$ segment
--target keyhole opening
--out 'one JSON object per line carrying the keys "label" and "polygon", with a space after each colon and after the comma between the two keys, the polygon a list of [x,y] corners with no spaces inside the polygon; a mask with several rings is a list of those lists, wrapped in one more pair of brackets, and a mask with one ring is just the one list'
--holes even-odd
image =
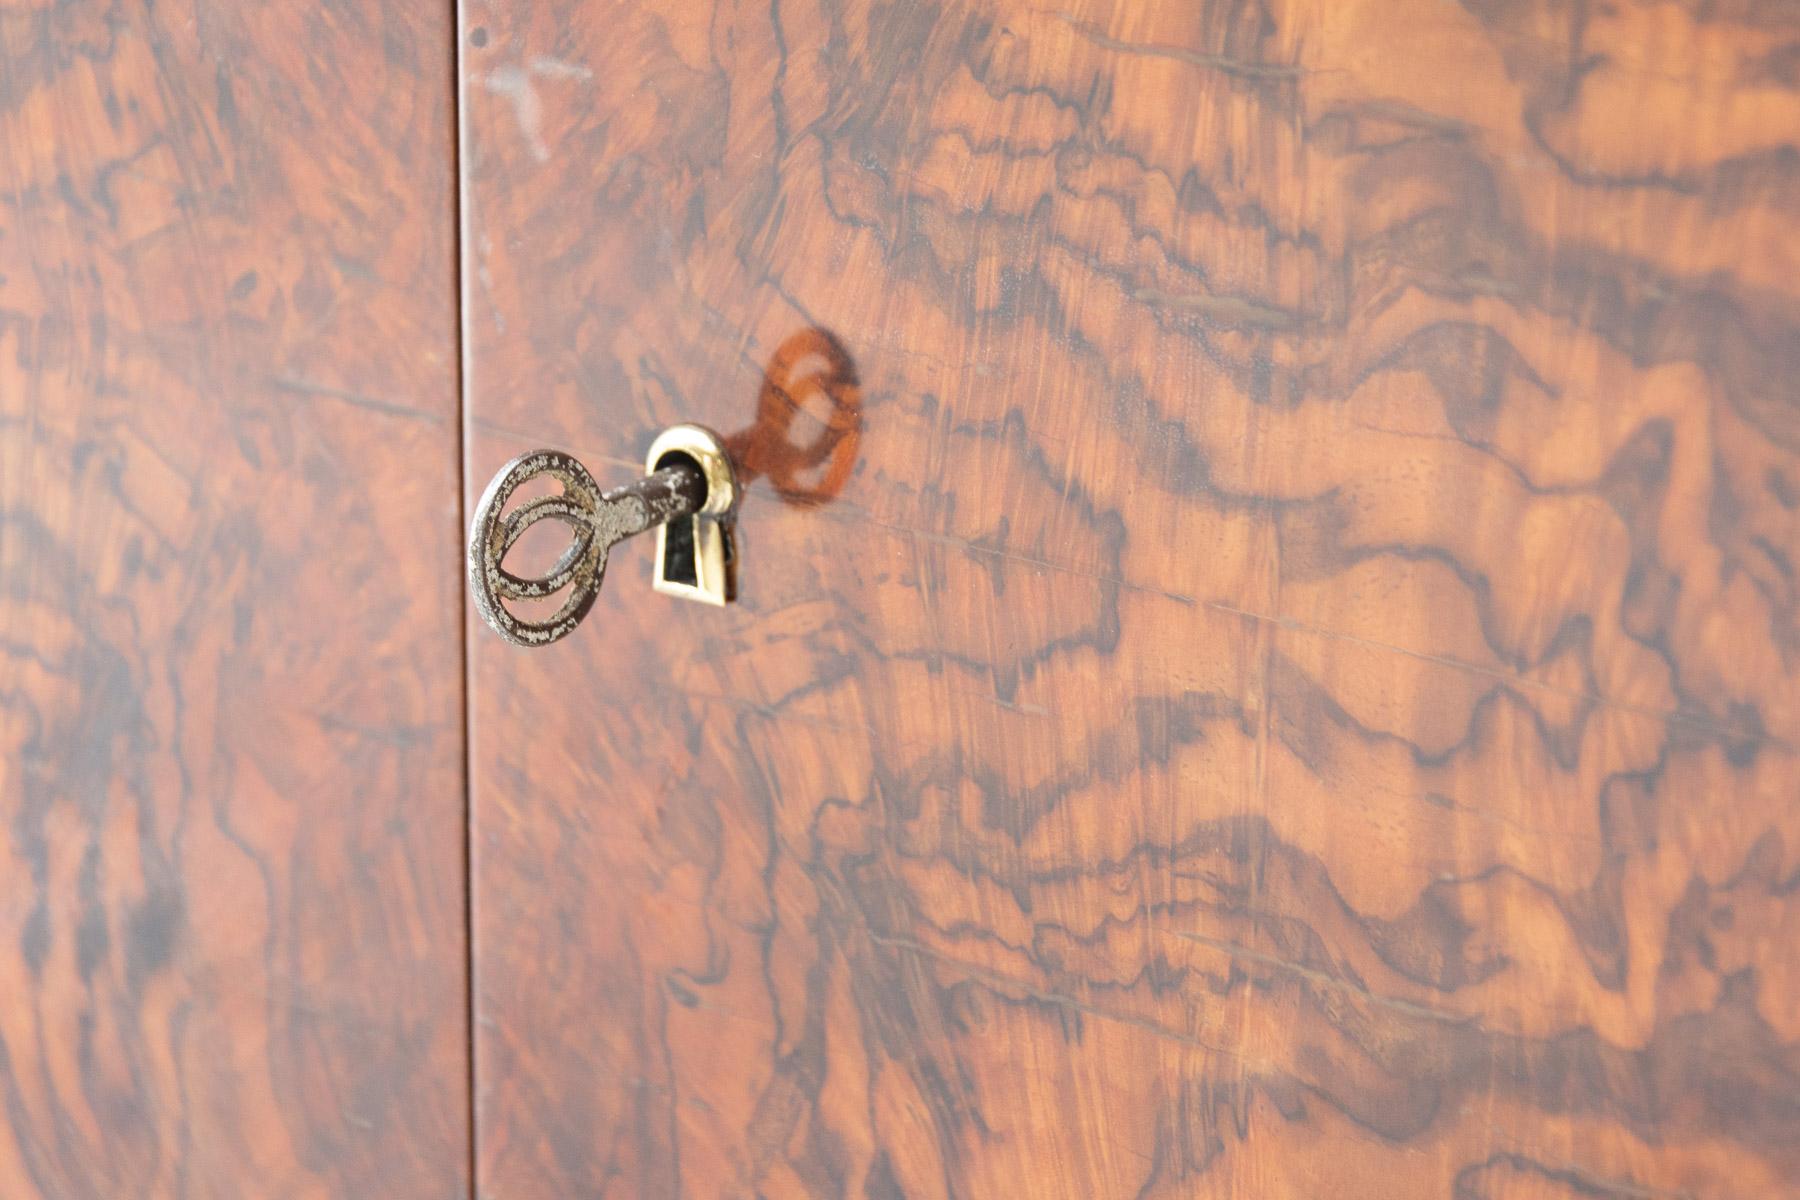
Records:
{"label": "keyhole opening", "polygon": [[[699,586],[695,539],[698,517],[687,517],[668,522],[664,542],[663,578],[669,581],[693,587]],[[704,477],[702,465],[692,456],[682,451],[670,451],[657,459],[655,468],[659,470],[676,465],[688,465]]]}

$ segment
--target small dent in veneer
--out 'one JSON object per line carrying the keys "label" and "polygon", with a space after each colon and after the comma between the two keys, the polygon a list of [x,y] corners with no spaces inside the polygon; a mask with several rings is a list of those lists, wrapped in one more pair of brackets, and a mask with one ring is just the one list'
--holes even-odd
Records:
{"label": "small dent in veneer", "polygon": [[592,80],[592,71],[581,65],[547,57],[538,57],[525,67],[507,66],[494,69],[482,81],[489,92],[507,99],[511,104],[518,127],[534,159],[540,163],[549,161],[550,150],[542,135],[542,107],[534,81],[539,79]]}

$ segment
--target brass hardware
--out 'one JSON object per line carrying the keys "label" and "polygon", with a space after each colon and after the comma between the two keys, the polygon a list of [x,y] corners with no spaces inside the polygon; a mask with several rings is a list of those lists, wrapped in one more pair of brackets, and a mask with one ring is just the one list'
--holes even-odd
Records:
{"label": "brass hardware", "polygon": [[735,478],[729,456],[717,435],[698,425],[684,424],[671,427],[656,438],[646,456],[646,470],[653,473],[684,463],[698,464],[705,477],[706,501],[697,513],[669,520],[658,526],[656,563],[653,585],[656,591],[721,607],[735,598],[735,547],[731,522],[737,499]]}
{"label": "brass hardware", "polygon": [[[721,605],[733,599],[735,554],[730,525],[738,496],[733,467],[718,437],[700,426],[678,425],[662,433],[651,446],[646,478],[603,494],[582,463],[557,450],[538,450],[517,456],[486,487],[472,519],[468,556],[470,587],[478,613],[497,633],[518,646],[546,645],[568,635],[590,610],[602,582],[611,546],[654,527],[658,530],[655,589],[664,593]],[[508,571],[502,562],[528,528],[545,519],[559,520],[572,528],[572,542],[545,575],[527,578]],[[506,608],[506,602],[546,600],[566,591],[565,601],[547,618],[529,620]],[[546,475],[561,483],[560,491],[523,502],[507,513],[507,503],[520,486]]]}

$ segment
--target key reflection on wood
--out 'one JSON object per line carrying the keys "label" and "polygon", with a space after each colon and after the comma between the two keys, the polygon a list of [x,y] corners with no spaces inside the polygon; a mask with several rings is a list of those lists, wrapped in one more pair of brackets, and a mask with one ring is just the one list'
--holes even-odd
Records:
{"label": "key reflection on wood", "polygon": [[[800,507],[818,506],[836,498],[856,465],[862,430],[861,385],[854,363],[837,338],[824,328],[803,328],[783,341],[769,360],[758,397],[754,424],[725,439],[742,486],[765,477],[782,501]],[[822,426],[812,440],[804,441],[808,424]]]}

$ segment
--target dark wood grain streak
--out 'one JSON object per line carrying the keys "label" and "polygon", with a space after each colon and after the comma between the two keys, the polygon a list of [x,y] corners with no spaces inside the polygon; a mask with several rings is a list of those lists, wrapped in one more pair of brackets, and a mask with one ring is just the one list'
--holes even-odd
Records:
{"label": "dark wood grain streak", "polygon": [[0,875],[0,1195],[11,1197],[453,1197],[467,1193],[459,549],[450,17],[441,4],[27,3],[0,7]]}
{"label": "dark wood grain streak", "polygon": [[1790,5],[1517,0],[1063,4],[558,2],[467,6],[464,20],[471,483],[531,444],[565,446],[617,483],[663,424],[745,425],[782,346],[800,330],[828,329],[852,361],[861,396],[858,461],[832,502],[801,508],[754,484],[743,509],[741,604],[722,612],[668,604],[624,555],[586,626],[554,652],[529,656],[475,637],[473,755],[479,1185],[494,1196],[1713,1197],[1800,1195],[1800,544],[1800,14]]}

